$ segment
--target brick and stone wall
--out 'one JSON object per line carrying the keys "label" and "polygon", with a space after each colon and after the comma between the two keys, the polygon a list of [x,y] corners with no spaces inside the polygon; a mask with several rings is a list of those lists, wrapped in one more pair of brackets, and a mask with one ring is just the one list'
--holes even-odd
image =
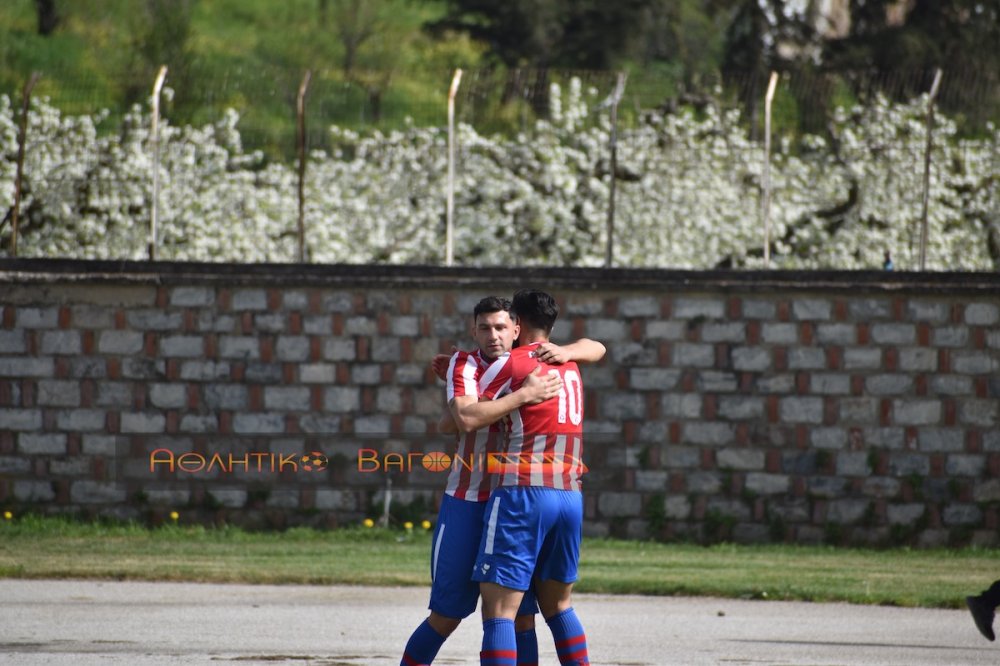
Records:
{"label": "brick and stone wall", "polygon": [[[0,264],[0,506],[19,512],[76,513],[158,521],[176,510],[184,521],[226,521],[260,527],[349,524],[381,513],[390,481],[393,514],[400,518],[433,517],[445,475],[423,468],[421,454],[448,449],[448,439],[434,434],[443,405],[443,385],[427,370],[430,357],[457,344],[467,347],[471,308],[480,297],[531,285],[552,290],[563,308],[554,338],[593,337],[610,349],[603,364],[583,368],[586,391],[586,530],[595,535],[713,540],[997,545],[1000,514],[1000,275],[962,274],[629,271],[592,269],[450,269],[431,267],[223,265],[2,260]],[[314,450],[326,455],[327,464],[308,472],[300,458]]]}

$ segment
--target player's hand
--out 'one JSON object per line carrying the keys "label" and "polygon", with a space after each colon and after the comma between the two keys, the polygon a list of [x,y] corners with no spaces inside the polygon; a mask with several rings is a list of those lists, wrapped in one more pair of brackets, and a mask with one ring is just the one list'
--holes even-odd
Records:
{"label": "player's hand", "polygon": [[536,371],[528,375],[525,379],[519,391],[525,391],[526,404],[533,405],[558,396],[562,388],[562,379],[556,372],[540,374],[541,366]]}
{"label": "player's hand", "polygon": [[546,342],[539,345],[535,351],[535,357],[540,361],[548,364],[555,365],[563,364],[573,360],[562,346],[550,342]]}
{"label": "player's hand", "polygon": [[440,354],[434,356],[431,362],[431,368],[435,375],[442,380],[446,380],[447,372],[449,366],[451,357],[459,350],[455,347],[452,347],[452,353],[448,355]]}

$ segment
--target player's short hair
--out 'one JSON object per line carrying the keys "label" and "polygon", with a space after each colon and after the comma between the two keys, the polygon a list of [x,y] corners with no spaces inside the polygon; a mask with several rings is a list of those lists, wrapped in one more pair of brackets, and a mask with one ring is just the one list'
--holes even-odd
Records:
{"label": "player's short hair", "polygon": [[510,314],[521,324],[537,330],[544,330],[547,334],[551,332],[559,313],[559,308],[553,297],[544,291],[525,289],[515,293],[511,303]]}
{"label": "player's short hair", "polygon": [[508,299],[495,296],[488,296],[479,301],[474,308],[473,315],[475,320],[480,314],[490,314],[502,311],[510,312],[512,302]]}

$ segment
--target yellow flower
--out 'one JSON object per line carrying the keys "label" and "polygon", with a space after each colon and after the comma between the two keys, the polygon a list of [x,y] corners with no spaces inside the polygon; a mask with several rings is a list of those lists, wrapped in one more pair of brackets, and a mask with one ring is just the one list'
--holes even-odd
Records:
{"label": "yellow flower", "polygon": [[4,519],[7,520],[11,520],[13,517],[13,513],[10,511],[5,511],[3,515]]}
{"label": "yellow flower", "polygon": [[171,511],[173,512],[170,512],[169,517],[172,521],[176,522],[179,518],[179,513],[175,511]]}
{"label": "yellow flower", "polygon": [[366,518],[363,522],[364,527],[368,528],[372,528],[374,526],[374,522],[371,518]]}
{"label": "yellow flower", "polygon": [[429,520],[424,520],[421,525],[423,529],[427,530],[431,530],[432,524]]}
{"label": "yellow flower", "polygon": [[404,523],[404,528],[409,531],[413,529],[413,523],[409,521],[408,521]]}

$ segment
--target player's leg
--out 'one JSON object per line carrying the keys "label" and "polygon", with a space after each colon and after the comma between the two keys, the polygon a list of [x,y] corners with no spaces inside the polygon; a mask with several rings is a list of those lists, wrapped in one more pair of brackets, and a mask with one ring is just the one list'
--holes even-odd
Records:
{"label": "player's leg", "polygon": [[515,625],[515,618],[524,592],[493,583],[483,582],[480,586],[482,601],[483,623],[484,634],[480,656],[482,666],[514,666],[518,663],[517,652],[517,639]]}
{"label": "player's leg", "polygon": [[573,584],[552,580],[537,580],[535,584],[537,591],[539,607],[543,617],[546,621],[550,618],[572,607],[572,590]]}
{"label": "player's leg", "polygon": [[413,632],[404,650],[400,666],[411,666],[431,664],[448,636],[458,627],[462,619],[474,611],[479,596],[478,584],[468,579],[474,563],[482,530],[482,517],[485,503],[460,500],[446,494],[442,500],[437,523],[432,541],[431,568],[432,582],[429,617]]}
{"label": "player's leg", "polygon": [[538,608],[533,584],[525,593],[515,619],[515,634],[517,649],[517,666],[538,666],[538,646],[535,628],[535,616],[538,612]]}
{"label": "player's leg", "polygon": [[978,595],[966,597],[966,601],[977,627],[984,637],[991,641],[995,640],[993,626],[995,610],[1000,604],[1000,580],[993,582],[990,588]]}
{"label": "player's leg", "polygon": [[542,546],[537,560],[535,586],[539,607],[552,633],[560,663],[564,665],[577,665],[589,664],[588,648],[584,629],[572,605],[572,587],[577,579],[582,528],[583,504],[580,492],[547,489],[546,511],[555,513],[557,517]]}
{"label": "player's leg", "polygon": [[536,582],[540,609],[551,631],[559,660],[561,665],[576,665],[589,664],[589,656],[585,631],[572,605],[571,593],[573,584],[550,580]]}
{"label": "player's leg", "polygon": [[[399,666],[426,666],[432,663],[438,652],[450,633],[442,633],[432,625],[430,616],[416,628],[407,641],[401,661]],[[458,626],[459,620],[454,621],[454,627]]]}
{"label": "player's leg", "polygon": [[515,666],[517,657],[517,641],[515,619],[525,591],[530,587],[537,547],[537,518],[534,514],[534,501],[529,488],[498,488],[487,503],[484,527],[473,577],[481,586],[484,635],[481,654],[481,664],[485,666]]}

